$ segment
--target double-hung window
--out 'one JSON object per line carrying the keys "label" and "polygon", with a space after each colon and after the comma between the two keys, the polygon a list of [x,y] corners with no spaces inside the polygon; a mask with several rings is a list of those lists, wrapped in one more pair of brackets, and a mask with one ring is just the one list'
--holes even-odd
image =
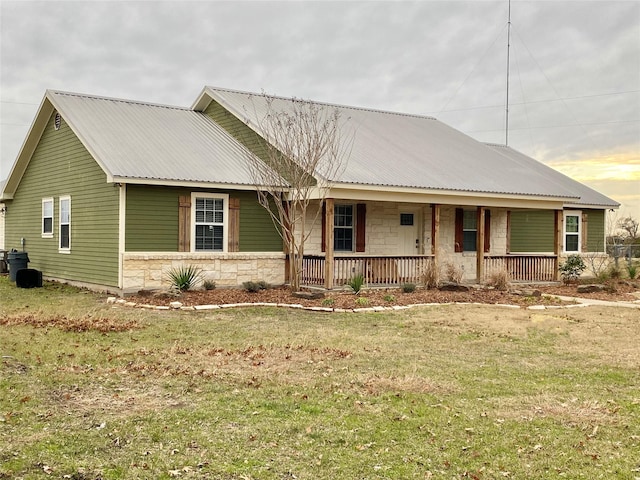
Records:
{"label": "double-hung window", "polygon": [[354,226],[353,205],[335,205],[334,210],[334,251],[353,252]]}
{"label": "double-hung window", "polygon": [[41,236],[44,238],[53,238],[53,232],[54,202],[53,198],[42,198],[42,215]]}
{"label": "double-hung window", "polygon": [[569,252],[576,253],[580,252],[581,238],[581,211],[564,211],[564,251]]}
{"label": "double-hung window", "polygon": [[212,251],[221,252],[226,251],[227,237],[228,195],[218,194],[194,193],[192,196],[192,216],[194,228],[193,231],[192,243],[194,251]]}
{"label": "double-hung window", "polygon": [[61,196],[59,199],[59,251],[63,253],[70,253],[71,227],[71,198],[68,196]]}
{"label": "double-hung window", "polygon": [[477,250],[477,212],[473,210],[465,210],[463,214],[463,251],[467,251],[474,252]]}

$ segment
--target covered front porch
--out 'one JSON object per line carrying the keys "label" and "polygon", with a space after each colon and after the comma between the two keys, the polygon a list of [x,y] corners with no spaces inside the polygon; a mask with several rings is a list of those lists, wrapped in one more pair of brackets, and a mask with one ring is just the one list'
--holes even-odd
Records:
{"label": "covered front porch", "polygon": [[401,286],[407,283],[424,284],[427,273],[437,266],[442,280],[447,278],[446,269],[455,269],[464,282],[484,283],[493,273],[506,271],[513,282],[546,282],[559,280],[558,269],[562,247],[562,210],[552,210],[547,237],[553,239],[552,252],[511,252],[511,209],[506,207],[471,206],[463,204],[444,205],[440,204],[419,204],[411,202],[354,201],[327,198],[322,208],[321,235],[312,238],[304,256],[301,277],[301,285],[324,287],[328,289],[341,287],[358,275],[363,275],[366,285]]}

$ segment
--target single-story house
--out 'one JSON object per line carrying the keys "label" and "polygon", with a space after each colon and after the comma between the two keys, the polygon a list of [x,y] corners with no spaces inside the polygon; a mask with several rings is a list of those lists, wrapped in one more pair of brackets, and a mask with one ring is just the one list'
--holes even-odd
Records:
{"label": "single-story house", "polygon": [[[179,107],[47,90],[0,196],[6,207],[6,248],[20,248],[24,238],[32,268],[40,269],[47,278],[124,293],[166,286],[168,270],[186,264],[199,266],[216,285],[236,286],[247,280],[263,280],[275,285],[286,283],[286,261],[281,235],[258,200],[247,153],[256,149],[253,139],[262,137],[260,117],[267,112],[264,95],[205,86],[191,107]],[[429,261],[462,270],[466,281],[483,281],[493,269],[507,269],[515,281],[545,281],[557,279],[558,262],[571,253],[605,252],[605,219],[607,210],[617,208],[619,203],[507,146],[481,143],[431,117],[317,103],[337,111],[355,133],[350,139],[348,162],[334,179],[324,201],[315,203],[307,215],[321,218],[305,246],[303,284],[334,288],[361,272],[369,283],[388,285],[419,281]],[[270,108],[286,109],[290,99],[275,98]]]}

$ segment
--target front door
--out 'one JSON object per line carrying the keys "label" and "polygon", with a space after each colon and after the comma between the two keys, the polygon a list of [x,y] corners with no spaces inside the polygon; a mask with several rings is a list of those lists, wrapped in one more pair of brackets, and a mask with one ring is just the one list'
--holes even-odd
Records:
{"label": "front door", "polygon": [[417,212],[413,211],[401,211],[399,218],[398,236],[399,246],[399,255],[417,255],[421,253],[420,237],[419,232],[419,220]]}

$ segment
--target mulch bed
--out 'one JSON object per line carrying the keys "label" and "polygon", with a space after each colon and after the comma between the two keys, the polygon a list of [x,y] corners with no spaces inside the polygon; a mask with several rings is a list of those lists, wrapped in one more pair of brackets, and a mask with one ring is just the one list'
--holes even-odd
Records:
{"label": "mulch bed", "polygon": [[[556,298],[541,296],[530,296],[515,294],[513,290],[524,288],[517,285],[509,292],[485,288],[472,288],[467,292],[457,292],[418,288],[414,292],[404,293],[400,288],[377,289],[365,289],[358,295],[344,291],[323,292],[325,297],[317,299],[305,299],[294,297],[286,287],[270,288],[253,293],[243,289],[219,288],[211,290],[200,290],[183,292],[179,297],[149,292],[142,292],[126,299],[139,304],[168,306],[171,302],[179,301],[185,306],[255,303],[297,304],[307,307],[326,307],[348,309],[382,306],[398,306],[428,303],[455,303],[507,304],[520,306],[543,305],[560,305],[565,303]],[[578,297],[612,301],[630,301],[639,300],[630,293],[640,291],[640,282],[629,282],[619,281],[608,285],[606,290],[601,292],[577,294],[577,285],[560,285],[526,286],[530,289],[534,288],[542,293],[556,296]]]}

